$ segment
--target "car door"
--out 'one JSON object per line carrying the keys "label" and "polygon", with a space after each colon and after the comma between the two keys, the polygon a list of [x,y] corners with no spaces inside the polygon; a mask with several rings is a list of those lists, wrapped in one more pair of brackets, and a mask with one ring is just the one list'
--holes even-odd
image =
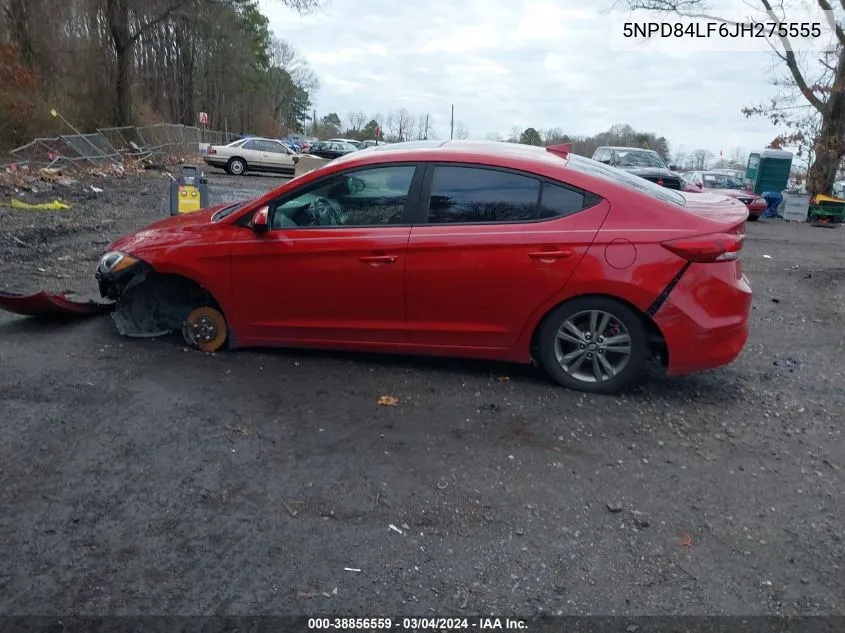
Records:
{"label": "car door", "polygon": [[257,235],[246,226],[234,244],[232,259],[232,287],[244,328],[241,337],[253,343],[289,342],[366,344],[399,344],[406,341],[404,282],[407,243],[410,235],[410,211],[418,201],[423,169],[412,163],[398,163],[345,170],[327,176],[283,196],[269,204],[270,231]]}
{"label": "car door", "polygon": [[596,195],[529,174],[499,168],[450,164],[437,164],[428,166],[419,213],[408,244],[406,283],[409,344],[431,347],[507,348],[514,344],[534,311],[562,289],[593,240],[608,211],[608,204]]}
{"label": "car door", "polygon": [[240,146],[240,148],[235,151],[235,155],[242,157],[246,161],[248,166],[259,169],[263,167],[262,161],[261,142],[257,139],[250,139]]}
{"label": "car door", "polygon": [[294,164],[290,152],[281,142],[266,140],[261,142],[261,155],[262,167],[268,170],[284,172],[292,172],[294,169]]}

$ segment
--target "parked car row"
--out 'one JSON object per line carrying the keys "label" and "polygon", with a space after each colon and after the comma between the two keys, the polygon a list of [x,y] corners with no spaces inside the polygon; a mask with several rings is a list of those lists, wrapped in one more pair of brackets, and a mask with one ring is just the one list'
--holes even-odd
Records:
{"label": "parked car row", "polygon": [[745,183],[744,172],[739,170],[719,169],[704,171],[693,171],[679,174],[675,165],[668,166],[660,155],[652,150],[628,147],[598,147],[592,158],[601,163],[621,169],[667,188],[696,193],[715,192],[735,198],[744,203],[749,211],[749,220],[756,222],[766,209],[767,204],[765,199],[749,191]]}
{"label": "parked car row", "polygon": [[[225,145],[210,145],[204,157],[204,161],[207,165],[225,170],[232,175],[241,175],[247,172],[270,172],[293,176],[299,155],[305,154],[331,160],[347,154],[373,146],[377,144],[375,140],[357,141],[339,138],[292,146],[276,139],[250,136],[245,136]],[[378,145],[385,144],[378,141]]]}

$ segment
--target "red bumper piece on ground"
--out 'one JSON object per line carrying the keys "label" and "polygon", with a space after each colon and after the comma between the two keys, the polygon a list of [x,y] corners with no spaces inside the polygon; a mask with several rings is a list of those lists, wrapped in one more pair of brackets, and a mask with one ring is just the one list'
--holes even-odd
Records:
{"label": "red bumper piece on ground", "polygon": [[113,304],[103,304],[92,300],[86,301],[75,301],[70,299],[63,293],[52,293],[43,291],[30,295],[23,295],[15,293],[0,292],[0,309],[20,315],[31,316],[65,315],[70,316],[91,316],[110,312],[113,308]]}

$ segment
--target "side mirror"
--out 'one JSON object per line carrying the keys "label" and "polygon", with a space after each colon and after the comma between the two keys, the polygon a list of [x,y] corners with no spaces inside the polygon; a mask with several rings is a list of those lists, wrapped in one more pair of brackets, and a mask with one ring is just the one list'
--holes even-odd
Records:
{"label": "side mirror", "polygon": [[269,206],[264,206],[257,210],[251,219],[251,228],[255,233],[260,234],[267,233],[269,230],[269,219],[268,221],[269,210]]}
{"label": "side mirror", "polygon": [[672,171],[678,171],[678,166],[674,165],[670,165],[669,168]]}

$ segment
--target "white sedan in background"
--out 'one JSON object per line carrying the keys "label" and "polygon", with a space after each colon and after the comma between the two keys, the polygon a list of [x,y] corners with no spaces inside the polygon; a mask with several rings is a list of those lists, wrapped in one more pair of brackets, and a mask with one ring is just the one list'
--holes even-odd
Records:
{"label": "white sedan in background", "polygon": [[278,140],[258,137],[252,137],[235,141],[226,145],[212,145],[208,149],[203,161],[209,166],[225,169],[230,175],[241,175],[248,171],[259,172],[272,172],[293,175],[298,157],[290,148]]}

